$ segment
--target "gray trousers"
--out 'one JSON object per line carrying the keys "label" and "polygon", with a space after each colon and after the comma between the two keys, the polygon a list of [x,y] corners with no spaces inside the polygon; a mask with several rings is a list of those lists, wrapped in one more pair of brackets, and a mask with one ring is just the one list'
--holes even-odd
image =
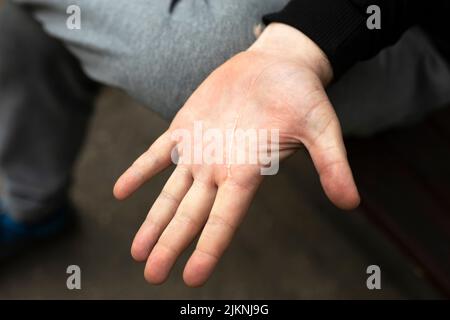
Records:
{"label": "gray trousers", "polygon": [[[170,0],[14,0],[15,4],[8,4],[0,8],[0,171],[4,187],[2,198],[16,220],[36,220],[66,200],[72,166],[82,141],[99,83],[121,88],[143,104],[170,120],[189,96],[211,71],[236,53],[246,49],[255,39],[253,32],[254,26],[260,23],[262,15],[281,9],[289,0],[181,0],[170,14]],[[450,102],[450,68],[420,29],[412,29],[395,46],[385,50],[373,59],[355,66],[338,82],[328,89],[345,133],[350,134],[368,134],[417,118]],[[81,8],[81,30],[69,30],[66,25],[68,6],[74,4]]]}

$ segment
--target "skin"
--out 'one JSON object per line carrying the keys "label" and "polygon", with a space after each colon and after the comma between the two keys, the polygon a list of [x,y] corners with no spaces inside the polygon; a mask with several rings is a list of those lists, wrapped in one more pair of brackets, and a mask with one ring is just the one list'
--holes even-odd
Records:
{"label": "skin", "polygon": [[[204,129],[213,128],[224,131],[234,126],[238,129],[278,129],[280,133],[280,161],[304,146],[311,155],[326,194],[335,205],[343,209],[354,209],[361,201],[347,159],[339,122],[324,89],[332,78],[332,70],[324,53],[308,38],[299,31],[286,25],[276,23],[268,26],[252,47],[246,51],[238,54],[217,69],[200,85],[176,116],[169,128],[118,180],[114,189],[116,199],[125,199],[156,174],[172,164],[170,154],[176,143],[170,136],[173,131],[180,128],[192,131],[194,121],[203,120]],[[186,284],[193,287],[201,286],[207,281],[230,242],[245,214],[263,178],[258,164],[199,164],[191,165],[185,163],[177,165],[135,237],[131,250],[134,259],[146,263],[144,275],[146,280],[153,284],[161,284],[166,280],[176,260],[200,232],[200,237],[195,250],[185,266],[183,277]]]}

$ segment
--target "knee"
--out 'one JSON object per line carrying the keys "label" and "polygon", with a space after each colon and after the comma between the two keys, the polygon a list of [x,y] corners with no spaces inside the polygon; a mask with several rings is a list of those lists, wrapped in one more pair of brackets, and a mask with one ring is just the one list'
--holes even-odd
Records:
{"label": "knee", "polygon": [[248,48],[256,38],[254,29],[260,22],[263,15],[281,9],[288,0],[259,0],[219,2],[209,1],[186,0],[180,1],[170,15],[165,12],[160,12],[161,16],[146,19],[143,25],[135,25],[136,30],[147,30],[140,34],[140,38],[126,41],[130,44],[130,55],[125,63],[127,72],[128,88],[125,88],[131,95],[168,119],[172,118],[191,94],[211,72],[235,54]]}
{"label": "knee", "polygon": [[210,73],[235,54],[247,48],[254,41],[253,29],[248,27],[248,31],[241,26],[230,24],[224,18],[206,22],[201,29],[190,26],[175,20],[170,21],[172,25],[156,37],[152,36],[151,42],[139,43],[136,47],[130,46],[130,55],[122,65],[126,66],[128,77],[128,86],[127,91],[141,102],[164,117],[169,120],[174,116],[193,92]]}

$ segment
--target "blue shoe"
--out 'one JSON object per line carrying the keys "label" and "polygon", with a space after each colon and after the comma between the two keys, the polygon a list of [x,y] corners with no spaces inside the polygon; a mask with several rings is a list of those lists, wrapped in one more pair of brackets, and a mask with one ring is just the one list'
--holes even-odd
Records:
{"label": "blue shoe", "polygon": [[25,250],[27,246],[32,246],[38,242],[51,239],[61,234],[71,226],[74,224],[74,211],[71,205],[65,205],[43,220],[32,224],[17,222],[11,219],[1,202],[0,203],[0,259],[3,259],[12,256],[20,251]]}

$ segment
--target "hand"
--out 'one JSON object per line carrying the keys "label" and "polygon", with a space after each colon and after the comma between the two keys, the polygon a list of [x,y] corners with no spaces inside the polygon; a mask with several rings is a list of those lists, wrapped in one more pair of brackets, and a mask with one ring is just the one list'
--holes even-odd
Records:
{"label": "hand", "polygon": [[[310,152],[324,189],[330,200],[340,208],[351,209],[358,205],[359,197],[347,159],[339,122],[323,88],[332,78],[331,68],[324,54],[311,40],[295,29],[281,24],[270,24],[251,48],[235,56],[212,73],[194,93],[179,112],[168,129],[119,179],[113,191],[117,199],[125,199],[153,176],[171,164],[171,153],[175,146],[180,155],[180,161],[154,204],[136,236],[132,246],[132,256],[139,261],[146,261],[145,278],[151,283],[158,284],[165,281],[177,258],[201,231],[201,235],[195,250],[186,265],[183,276],[185,283],[190,286],[201,286],[208,278],[230,242],[262,180],[261,163],[195,163],[185,161],[190,150],[180,147],[180,140],[173,139],[174,133],[183,130],[194,135],[195,121],[202,121],[204,131],[211,129],[221,132],[254,129],[279,130],[279,156],[282,160],[304,146]],[[230,159],[236,156],[237,148],[227,148],[220,159]]]}

